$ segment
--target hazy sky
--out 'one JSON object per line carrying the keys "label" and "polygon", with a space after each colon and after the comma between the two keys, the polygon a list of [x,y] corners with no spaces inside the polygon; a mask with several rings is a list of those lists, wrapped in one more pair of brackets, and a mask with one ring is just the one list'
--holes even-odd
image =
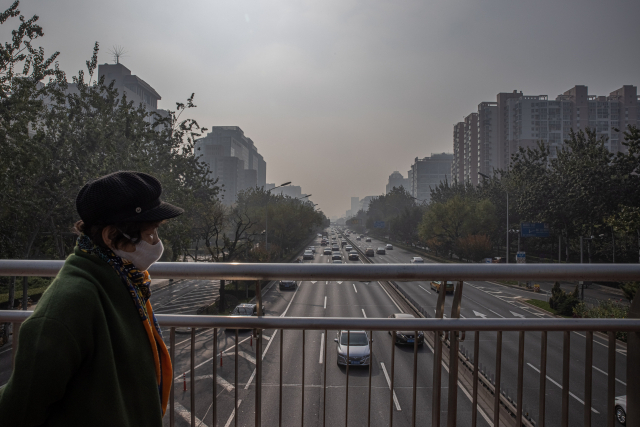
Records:
{"label": "hazy sky", "polygon": [[[107,50],[121,44],[129,53],[120,61],[157,90],[163,98],[158,107],[171,109],[194,92],[198,108],[190,113],[202,126],[239,125],[256,144],[267,163],[267,183],[291,181],[311,197],[327,215],[343,215],[350,206],[350,196],[382,195],[390,173],[398,169],[405,176],[414,158],[452,150],[452,126],[484,101],[494,101],[497,93],[518,90],[530,95],[546,94],[552,98],[579,83],[589,86],[590,94],[605,95],[625,84],[640,85],[640,0],[611,1],[405,1],[195,0],[178,2],[163,0],[22,0],[20,8],[24,15],[38,14],[46,36],[38,43],[49,53],[60,50],[59,65],[71,78],[91,55],[94,40],[101,43],[100,63],[113,61]],[[2,40],[7,40],[7,25],[2,26]]]}

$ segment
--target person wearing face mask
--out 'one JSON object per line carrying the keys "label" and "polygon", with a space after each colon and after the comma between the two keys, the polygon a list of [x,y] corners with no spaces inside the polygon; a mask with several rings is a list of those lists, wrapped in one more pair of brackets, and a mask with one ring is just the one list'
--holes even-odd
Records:
{"label": "person wearing face mask", "polygon": [[33,313],[20,329],[14,369],[8,382],[0,391],[0,426],[120,426],[127,427],[160,426],[167,407],[172,381],[172,365],[150,302],[150,277],[147,269],[162,256],[163,247],[157,231],[160,224],[183,213],[182,209],[161,200],[162,186],[155,177],[140,172],[120,171],[101,177],[86,184],[77,195],[76,206],[80,219],[74,226],[78,234],[77,245],[52,283],[43,295]]}

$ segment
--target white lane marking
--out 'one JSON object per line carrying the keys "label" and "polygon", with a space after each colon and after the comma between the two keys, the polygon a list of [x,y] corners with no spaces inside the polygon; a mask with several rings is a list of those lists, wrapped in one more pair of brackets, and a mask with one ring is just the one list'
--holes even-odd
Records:
{"label": "white lane marking", "polygon": [[432,293],[420,285],[418,286],[429,294],[430,294]]}
{"label": "white lane marking", "polygon": [[[234,408],[230,416],[225,425],[225,427],[229,427],[230,426],[233,419],[234,418],[236,409]],[[239,409],[242,399],[239,399],[237,403],[237,408]]]}
{"label": "white lane marking", "polygon": [[[624,349],[616,348],[616,352],[626,357],[626,349]],[[602,346],[606,348],[608,348],[608,344],[605,344],[598,341],[594,335],[594,339],[593,342]],[[585,335],[574,331],[573,333],[580,336],[584,338],[586,338],[586,336]],[[617,343],[616,346],[617,348]]]}
{"label": "white lane marking", "polygon": [[[221,385],[226,391],[233,391],[234,387],[235,386],[231,384],[219,375],[216,376],[217,384]],[[196,382],[197,381],[207,379],[212,379],[214,375],[210,374],[208,375],[203,375],[195,377]]]}
{"label": "white lane marking", "polygon": [[337,284],[341,284],[344,282],[341,281],[337,281]]}
{"label": "white lane marking", "polygon": [[473,310],[472,310],[475,316],[483,318],[483,319],[487,317],[487,315],[477,311]]}
{"label": "white lane marking", "polygon": [[364,318],[367,318],[366,314],[363,308],[362,311]]}
{"label": "white lane marking", "polygon": [[[388,374],[387,373],[385,366],[383,362],[380,362],[381,366],[383,370],[385,377],[389,387],[390,390],[391,388],[391,382]],[[394,389],[393,394],[393,398],[397,411],[401,411],[401,410],[396,394]]]}
{"label": "white lane marking", "polygon": [[515,317],[523,318],[524,320],[525,316],[524,315],[510,311],[511,314]]}
{"label": "white lane marking", "polygon": [[502,318],[506,318],[505,317],[496,312],[481,304],[479,302],[472,298],[468,296],[466,298],[470,300],[475,302],[477,304],[491,312]]}
{"label": "white lane marking", "polygon": [[[555,381],[547,375],[546,378],[561,389],[563,388],[562,385]],[[569,392],[570,397],[571,396],[582,404],[583,404],[584,406],[585,402],[579,398],[574,394],[571,392]],[[540,373],[540,370],[531,364],[532,363],[527,363],[530,367],[539,373]],[[592,407],[591,408],[592,412],[599,414],[599,412]]]}
{"label": "white lane marking", "polygon": [[404,312],[393,299],[383,286],[382,286],[380,282],[377,282],[379,285],[398,309],[401,313],[405,313]]}
{"label": "white lane marking", "polygon": [[270,340],[271,338],[271,336],[269,336],[263,333],[262,337],[267,340]]}
{"label": "white lane marking", "polygon": [[317,281],[311,281],[312,285],[313,284],[317,283]]}
{"label": "white lane marking", "polygon": [[326,309],[327,301],[327,296],[325,296],[324,301],[324,309]]}
{"label": "white lane marking", "polygon": [[330,281],[326,281],[325,284],[327,285],[329,282]]}
{"label": "white lane marking", "polygon": [[[189,423],[191,422],[191,412],[177,402],[174,403],[175,407],[175,410],[179,416]],[[195,416],[195,420],[196,424],[201,425],[199,426],[207,427],[207,425],[203,423],[203,421],[196,417]]]}
{"label": "white lane marking", "polygon": [[354,283],[353,285],[354,291],[357,293],[358,292],[356,287]]}
{"label": "white lane marking", "polygon": [[[251,363],[256,364],[256,360],[254,356],[251,354],[242,350],[238,350],[238,356],[244,358]],[[235,355],[235,352],[232,354]]]}
{"label": "white lane marking", "polygon": [[324,332],[322,332],[321,337],[321,343],[320,350],[319,363],[322,364],[323,362],[323,358],[324,340]]}
{"label": "white lane marking", "polygon": [[[608,373],[600,369],[595,366],[592,366],[592,368],[598,371],[607,376],[608,376]],[[615,378],[616,381],[625,386],[627,385],[626,383],[622,381],[617,378]]]}

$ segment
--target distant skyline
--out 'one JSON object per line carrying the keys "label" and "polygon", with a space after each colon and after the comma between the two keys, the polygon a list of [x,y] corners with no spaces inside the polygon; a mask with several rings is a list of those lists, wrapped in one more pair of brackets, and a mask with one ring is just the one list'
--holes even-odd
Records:
{"label": "distant skyline", "polygon": [[[347,1],[193,1],[179,5],[165,0],[116,0],[109,2],[23,0],[19,8],[24,16],[38,15],[46,36],[34,43],[45,48],[46,55],[60,50],[59,65],[70,78],[84,68],[96,40],[101,44],[99,63],[114,62],[109,50],[117,44],[127,52],[119,61],[157,90],[162,97],[158,108],[173,109],[194,91],[197,108],[188,114],[203,126],[238,126],[251,137],[267,163],[267,182],[299,184],[327,216],[342,216],[350,207],[350,198],[384,194],[389,175],[397,170],[405,176],[414,158],[452,151],[453,126],[485,101],[494,101],[497,93],[518,90],[527,95],[547,95],[552,98],[576,85],[588,85],[590,94],[605,95],[623,85],[640,85],[640,57],[638,53],[640,1],[535,1],[429,2]],[[10,25],[0,27],[2,40],[10,40]]]}

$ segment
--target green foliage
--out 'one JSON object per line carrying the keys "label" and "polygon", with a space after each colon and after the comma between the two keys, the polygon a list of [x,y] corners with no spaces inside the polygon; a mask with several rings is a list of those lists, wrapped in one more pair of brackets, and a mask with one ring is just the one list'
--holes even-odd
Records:
{"label": "green foliage", "polygon": [[[608,300],[606,301],[602,301],[598,304],[594,306],[581,302],[580,302],[575,306],[573,311],[574,317],[587,318],[610,318],[623,319],[628,317],[629,313],[629,306],[621,304],[615,301]],[[624,342],[627,341],[627,332],[616,332],[616,338]]]}
{"label": "green foliage", "polygon": [[557,314],[564,316],[572,316],[574,312],[574,308],[580,303],[578,285],[576,285],[574,292],[568,294],[560,288],[559,282],[555,282],[552,291],[552,295],[549,301],[549,305],[555,312]]}
{"label": "green foliage", "polygon": [[634,298],[638,289],[640,286],[640,282],[636,281],[632,282],[626,282],[621,285],[620,288],[622,290],[625,297],[630,303]]}
{"label": "green foliage", "polygon": [[487,255],[491,248],[491,243],[488,238],[479,236],[490,236],[494,231],[497,224],[495,208],[491,202],[485,199],[479,200],[470,197],[464,198],[457,194],[443,202],[432,202],[422,218],[419,228],[419,234],[421,239],[429,244],[430,248],[450,254],[455,253],[462,257],[478,260]]}

